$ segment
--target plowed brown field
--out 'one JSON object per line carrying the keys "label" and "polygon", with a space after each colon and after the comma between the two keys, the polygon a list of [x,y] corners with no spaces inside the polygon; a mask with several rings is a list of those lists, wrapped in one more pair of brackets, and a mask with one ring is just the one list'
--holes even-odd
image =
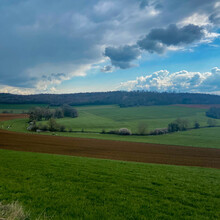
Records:
{"label": "plowed brown field", "polygon": [[[165,164],[195,166],[216,168],[220,168],[220,149],[214,149],[178,146],[173,146],[156,144],[138,143],[131,142],[115,141],[92,139],[77,138],[30,134],[24,133],[11,132],[4,130],[0,130],[0,148],[5,149],[21,151],[35,152],[68,155],[88,157],[111,159],[118,160]],[[24,117],[24,115],[16,117]],[[1,121],[1,114],[0,119]]]}
{"label": "plowed brown field", "polygon": [[26,114],[0,114],[0,121],[4,121],[9,120],[21,118],[26,118],[29,116]]}

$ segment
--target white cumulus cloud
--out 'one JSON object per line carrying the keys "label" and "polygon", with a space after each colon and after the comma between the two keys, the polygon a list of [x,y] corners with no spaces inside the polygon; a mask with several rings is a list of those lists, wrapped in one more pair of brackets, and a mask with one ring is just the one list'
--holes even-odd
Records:
{"label": "white cumulus cloud", "polygon": [[119,88],[122,90],[129,90],[127,91],[136,90],[140,90],[157,91],[162,92],[166,91],[171,92],[173,91],[178,92],[200,92],[215,93],[219,93],[220,89],[220,70],[218,67],[214,67],[210,72],[191,72],[184,70],[177,72],[171,73],[166,70],[161,70],[149,75],[138,77],[134,80],[123,82],[121,83]]}

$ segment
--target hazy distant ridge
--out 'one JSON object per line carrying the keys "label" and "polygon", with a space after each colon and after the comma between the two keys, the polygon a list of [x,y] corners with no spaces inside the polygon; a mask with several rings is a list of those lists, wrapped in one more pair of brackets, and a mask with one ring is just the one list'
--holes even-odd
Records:
{"label": "hazy distant ridge", "polygon": [[64,104],[77,105],[82,105],[105,104],[117,104],[123,107],[129,106],[148,105],[158,105],[181,104],[220,104],[220,96],[216,95],[205,94],[191,93],[168,93],[146,92],[134,91],[130,92],[120,91],[116,91],[112,92],[101,92],[85,93],[63,94],[47,94],[25,95],[16,95],[12,94],[0,93],[0,104],[13,104],[42,103],[50,105],[60,105]]}

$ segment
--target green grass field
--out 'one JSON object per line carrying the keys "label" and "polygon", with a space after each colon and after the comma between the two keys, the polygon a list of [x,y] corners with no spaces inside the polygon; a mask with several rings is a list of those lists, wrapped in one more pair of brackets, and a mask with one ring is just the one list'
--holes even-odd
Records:
{"label": "green grass field", "polygon": [[131,129],[133,133],[137,133],[139,123],[146,123],[148,126],[148,130],[159,128],[167,127],[168,124],[177,118],[187,118],[191,123],[192,127],[195,120],[199,120],[201,125],[205,125],[207,121],[207,117],[205,115],[205,109],[199,109],[183,107],[175,106],[159,106],[137,107],[121,108],[117,106],[89,106],[87,107],[81,107],[77,108],[79,112],[79,117],[72,119],[66,118],[62,119],[58,119],[57,122],[64,124],[67,128],[71,128],[74,130],[79,130],[83,129],[89,131],[95,131],[100,132],[103,128],[107,131],[124,127]]}
{"label": "green grass field", "polygon": [[[74,131],[80,131],[84,128],[85,133],[56,132],[57,135],[64,136],[88,138],[94,138],[112,140],[114,140],[141,142],[165,144],[189,146],[215,148],[220,148],[220,127],[195,129],[187,131],[157,136],[123,136],[106,134],[86,133],[86,131],[101,132],[103,128],[107,131],[117,129],[124,127],[131,129],[134,132],[138,132],[138,123],[145,122],[148,126],[148,131],[157,128],[166,127],[166,125],[179,117],[187,119],[191,122],[191,128],[196,119],[202,126],[206,126],[208,118],[205,115],[205,109],[191,108],[176,106],[156,106],[142,107],[120,108],[117,106],[85,106],[83,107],[77,107],[79,114],[79,118],[68,118],[58,119],[57,122],[66,126],[68,130],[70,127]],[[21,132],[27,132],[27,119],[17,119],[12,121],[0,122],[0,128]],[[219,126],[220,124],[220,120],[216,120]],[[53,133],[41,133],[44,134],[50,135]]]}
{"label": "green grass field", "polygon": [[30,219],[34,219],[45,216],[49,219],[162,219],[220,219],[220,193],[219,189],[220,175],[220,170],[204,168],[158,165],[93,159],[45,154],[17,152],[13,151],[0,150],[0,201],[7,204],[18,201],[30,215]]}
{"label": "green grass field", "polygon": [[[213,169],[190,167],[147,164],[96,159],[44,154],[0,150],[0,201],[4,204],[10,204],[17,200],[21,204],[26,212],[30,214],[30,219],[194,219],[220,219],[220,193],[219,189],[220,175],[219,170]],[[77,108],[79,113],[79,118],[69,118],[57,119],[58,123],[63,124],[74,131],[85,131],[100,132],[103,128],[107,131],[126,127],[137,133],[139,123],[143,122],[148,125],[148,131],[157,128],[165,127],[176,118],[184,118],[189,120],[192,126],[196,119],[202,126],[206,126],[207,118],[204,109],[189,108],[174,106],[160,106],[121,108],[117,106],[86,106]],[[155,143],[179,145],[199,147],[220,148],[220,127],[196,129],[159,136],[124,136],[94,133],[55,132],[56,135],[87,138],[92,138],[127,141]],[[27,132],[28,119],[17,119],[9,121],[0,122],[0,128],[20,132]],[[29,109],[30,105],[0,105],[1,111],[5,109],[9,110],[13,109],[14,113],[20,113]],[[53,135],[45,132],[39,134]]]}
{"label": "green grass field", "polygon": [[[89,131],[95,131],[100,132],[103,128],[107,131],[124,127],[131,129],[133,133],[138,133],[138,127],[139,123],[147,123],[149,131],[156,128],[160,128],[167,127],[168,123],[169,123],[177,118],[184,118],[190,120],[190,126],[193,126],[195,120],[199,121],[202,126],[206,125],[207,119],[205,115],[205,109],[191,108],[176,106],[159,106],[137,107],[121,108],[115,105],[108,105],[104,106],[90,106],[76,107],[79,113],[79,118],[68,118],[58,119],[57,121],[62,124],[66,126],[67,128],[71,128],[76,131],[80,131],[83,129]],[[11,111],[12,109],[14,113],[20,113],[38,105],[8,105],[0,104],[0,112],[6,110]],[[42,106],[47,106],[45,105],[39,105]]]}

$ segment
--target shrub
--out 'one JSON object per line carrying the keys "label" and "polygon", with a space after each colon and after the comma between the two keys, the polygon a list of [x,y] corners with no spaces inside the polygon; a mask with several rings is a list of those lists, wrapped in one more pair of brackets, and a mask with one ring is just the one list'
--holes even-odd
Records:
{"label": "shrub", "polygon": [[200,128],[200,126],[199,122],[196,121],[194,124],[194,128],[196,129]]}
{"label": "shrub", "polygon": [[173,122],[169,124],[168,125],[168,132],[175,132],[179,130],[179,127],[177,123]]}
{"label": "shrub", "polygon": [[152,131],[151,132],[150,134],[153,135],[160,135],[168,133],[168,128],[158,128]]}
{"label": "shrub", "polygon": [[129,129],[125,128],[120,128],[118,134],[121,135],[132,135],[132,133]]}
{"label": "shrub", "polygon": [[64,132],[65,130],[65,126],[64,125],[60,125],[60,132]]}
{"label": "shrub", "polygon": [[180,132],[181,131],[187,130],[187,129],[189,126],[189,121],[185,119],[177,119],[176,122],[178,124]]}
{"label": "shrub", "polygon": [[50,118],[52,119],[49,119],[48,124],[49,131],[58,131],[60,129],[60,125],[58,124],[54,118]]}
{"label": "shrub", "polygon": [[169,124],[168,125],[168,131],[171,132],[183,131],[188,129],[189,125],[189,124],[188,120],[184,119],[176,119],[175,121]]}
{"label": "shrub", "polygon": [[119,134],[119,131],[117,130],[110,130],[110,131],[106,133],[110,134]]}
{"label": "shrub", "polygon": [[138,134],[143,135],[147,133],[147,131],[148,125],[146,123],[142,122],[141,121],[138,125]]}

